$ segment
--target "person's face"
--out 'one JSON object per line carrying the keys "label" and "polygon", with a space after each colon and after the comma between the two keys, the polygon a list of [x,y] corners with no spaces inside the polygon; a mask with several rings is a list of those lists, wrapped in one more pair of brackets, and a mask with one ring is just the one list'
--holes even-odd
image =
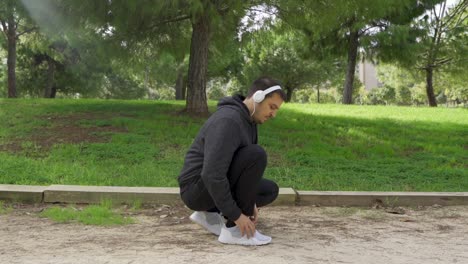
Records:
{"label": "person's face", "polygon": [[265,98],[261,103],[256,104],[256,108],[255,112],[253,116],[254,121],[258,124],[262,124],[271,118],[275,117],[277,112],[281,106],[283,102],[283,100],[279,94],[278,93],[274,93],[269,97]]}

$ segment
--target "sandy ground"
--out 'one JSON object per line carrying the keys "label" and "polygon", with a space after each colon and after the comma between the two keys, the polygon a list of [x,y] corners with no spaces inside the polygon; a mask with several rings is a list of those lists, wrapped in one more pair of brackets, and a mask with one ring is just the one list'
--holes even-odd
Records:
{"label": "sandy ground", "polygon": [[221,245],[216,238],[188,220],[189,210],[181,206],[163,206],[143,209],[137,212],[126,210],[126,214],[136,219],[137,223],[124,226],[104,227],[88,226],[77,223],[60,224],[38,216],[45,206],[35,206],[19,206],[11,212],[0,216],[0,263],[184,263],[366,263],[468,263],[468,207],[387,208],[373,209],[311,207],[275,207],[265,208],[260,211],[259,230],[273,237],[273,243],[267,246],[253,247]]}

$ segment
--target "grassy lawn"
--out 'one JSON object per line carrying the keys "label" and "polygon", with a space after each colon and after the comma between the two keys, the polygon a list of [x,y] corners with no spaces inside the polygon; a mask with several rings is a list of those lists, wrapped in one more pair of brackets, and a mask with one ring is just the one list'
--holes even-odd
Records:
{"label": "grassy lawn", "polygon": [[[282,187],[291,187],[302,190],[409,191],[468,191],[468,110],[464,109],[363,106],[285,104],[279,112],[277,118],[259,127],[259,141],[269,155],[269,165],[264,177],[276,180]],[[132,186],[177,186],[176,178],[182,166],[184,155],[205,119],[178,115],[186,102],[128,101],[106,100],[32,100],[22,99],[16,100],[0,99],[0,184],[30,184],[37,185],[62,184]],[[216,102],[210,102],[210,109],[214,112]]]}
{"label": "grassy lawn", "polygon": [[1,201],[0,199],[0,215],[5,214],[7,214],[14,210],[13,209],[11,206],[12,205],[5,205],[4,201]]}
{"label": "grassy lawn", "polygon": [[76,208],[72,206],[62,207],[56,206],[48,208],[42,212],[41,212],[40,216],[48,218],[60,223],[78,222],[87,225],[98,225],[103,226],[120,225],[131,224],[135,222],[132,218],[124,217],[118,210],[114,210],[110,201],[103,201],[98,205],[90,205],[81,209]]}

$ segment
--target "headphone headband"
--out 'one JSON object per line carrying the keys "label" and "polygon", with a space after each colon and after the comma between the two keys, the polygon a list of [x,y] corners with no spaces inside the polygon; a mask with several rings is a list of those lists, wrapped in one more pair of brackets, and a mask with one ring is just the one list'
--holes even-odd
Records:
{"label": "headphone headband", "polygon": [[281,90],[281,87],[278,85],[274,85],[276,86],[273,86],[263,91],[264,95],[266,95],[276,90]]}
{"label": "headphone headband", "polygon": [[263,101],[266,95],[272,92],[277,90],[281,90],[281,87],[278,85],[274,85],[276,86],[269,87],[268,89],[261,91],[263,90],[259,90],[254,93],[253,98],[254,102],[259,103]]}

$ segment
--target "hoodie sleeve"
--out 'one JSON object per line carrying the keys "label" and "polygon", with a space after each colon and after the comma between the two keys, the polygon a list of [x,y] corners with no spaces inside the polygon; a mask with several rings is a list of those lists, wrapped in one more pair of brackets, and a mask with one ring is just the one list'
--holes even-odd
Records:
{"label": "hoodie sleeve", "polygon": [[231,193],[229,181],[227,177],[228,170],[232,161],[235,151],[240,147],[240,128],[236,122],[230,119],[224,118],[215,121],[207,128],[204,139],[204,155],[203,168],[201,173],[201,177],[207,189],[214,201],[217,208],[230,220],[236,220],[241,216],[241,211],[234,200]]}

